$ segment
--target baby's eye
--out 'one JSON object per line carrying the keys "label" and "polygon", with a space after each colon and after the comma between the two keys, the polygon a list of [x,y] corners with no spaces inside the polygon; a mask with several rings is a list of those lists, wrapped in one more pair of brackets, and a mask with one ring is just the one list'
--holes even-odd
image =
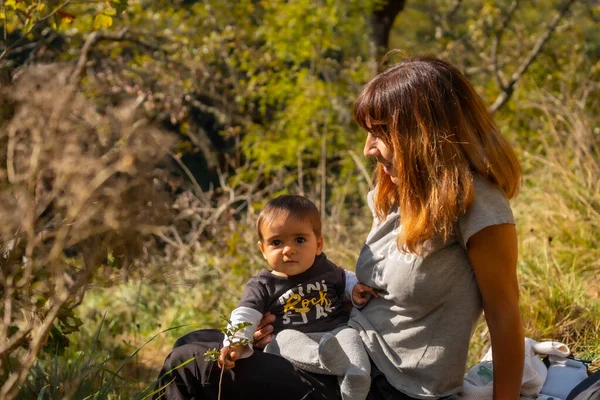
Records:
{"label": "baby's eye", "polygon": [[271,243],[272,246],[277,246],[281,245],[281,240],[273,240]]}
{"label": "baby's eye", "polygon": [[298,237],[297,239],[296,237],[296,242],[300,244],[307,242],[305,241],[307,240],[303,237]]}

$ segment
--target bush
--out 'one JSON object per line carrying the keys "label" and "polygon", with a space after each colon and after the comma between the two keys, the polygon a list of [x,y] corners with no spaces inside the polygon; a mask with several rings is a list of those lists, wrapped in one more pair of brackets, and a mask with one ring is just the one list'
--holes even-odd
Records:
{"label": "bush", "polygon": [[1,90],[2,117],[0,135],[0,148],[4,150],[0,156],[0,243],[2,247],[0,286],[3,307],[0,311],[0,337],[7,338],[0,345],[0,380],[4,382],[0,392],[0,397],[9,399],[14,397],[43,348],[49,348],[51,353],[60,354],[68,344],[67,334],[77,330],[82,323],[72,312],[82,301],[88,284],[94,276],[108,268],[125,265],[142,249],[140,237],[158,231],[158,223],[168,215],[165,200],[152,184],[155,166],[172,143],[169,137],[136,117],[136,103],[98,109],[78,89],[79,76],[67,65],[44,65],[35,65],[22,70],[14,85]]}

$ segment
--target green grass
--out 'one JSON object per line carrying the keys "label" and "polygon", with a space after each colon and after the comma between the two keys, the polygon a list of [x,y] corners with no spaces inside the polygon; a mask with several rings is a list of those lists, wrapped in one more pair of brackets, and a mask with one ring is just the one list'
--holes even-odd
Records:
{"label": "green grass", "polygon": [[[117,362],[115,354],[102,349],[101,334],[106,327],[104,318],[102,318],[87,348],[79,343],[68,348],[64,355],[60,356],[56,354],[46,358],[40,358],[30,373],[24,387],[18,397],[23,400],[34,399],[113,399],[117,398],[140,399],[148,398],[153,389],[153,383],[152,379],[139,380],[125,374],[133,361],[140,352],[164,332],[154,335],[143,344]],[[86,336],[79,334],[80,338]]]}

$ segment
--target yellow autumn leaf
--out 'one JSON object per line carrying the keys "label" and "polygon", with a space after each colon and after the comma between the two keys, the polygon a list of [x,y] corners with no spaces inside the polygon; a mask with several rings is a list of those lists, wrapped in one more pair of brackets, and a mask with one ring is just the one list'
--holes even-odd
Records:
{"label": "yellow autumn leaf", "polygon": [[14,8],[16,4],[16,1],[14,0],[7,0],[4,2],[4,6],[6,7],[10,7]]}
{"label": "yellow autumn leaf", "polygon": [[73,20],[74,19],[67,17],[65,17],[60,19],[59,29],[65,29],[71,25]]}
{"label": "yellow autumn leaf", "polygon": [[116,10],[112,8],[107,8],[103,10],[103,14],[109,16],[117,15],[116,14]]}
{"label": "yellow autumn leaf", "polygon": [[38,6],[38,12],[42,12],[46,9],[46,5],[44,3],[40,3]]}
{"label": "yellow autumn leaf", "polygon": [[0,12],[0,20],[2,20],[6,19],[5,13],[1,11]]}
{"label": "yellow autumn leaf", "polygon": [[113,21],[111,17],[107,15],[103,14],[98,14],[94,19],[93,24],[93,28],[96,30],[104,27],[104,28],[112,26]]}

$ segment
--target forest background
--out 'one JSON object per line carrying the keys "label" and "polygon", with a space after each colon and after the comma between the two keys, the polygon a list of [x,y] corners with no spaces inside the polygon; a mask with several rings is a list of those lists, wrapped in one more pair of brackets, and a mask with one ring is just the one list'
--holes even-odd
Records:
{"label": "forest background", "polygon": [[[267,200],[281,193],[301,193],[316,201],[324,217],[327,256],[351,270],[372,221],[364,197],[371,186],[371,162],[361,155],[365,134],[352,120],[352,103],[363,84],[384,66],[381,60],[388,50],[400,49],[387,59],[426,53],[446,58],[463,70],[489,105],[506,137],[515,145],[524,170],[524,188],[512,202],[519,233],[521,305],[526,335],[537,340],[553,339],[566,343],[578,357],[590,360],[592,370],[600,367],[600,58],[600,2],[591,0],[434,0],[427,2],[391,0],[232,1],[154,0],[57,1],[1,0],[0,99],[0,398],[39,399],[75,398],[143,398],[150,395],[158,370],[176,338],[195,329],[221,326],[238,299],[246,279],[264,267],[253,225],[257,212]],[[477,362],[490,343],[483,321],[473,337],[469,363]]]}

